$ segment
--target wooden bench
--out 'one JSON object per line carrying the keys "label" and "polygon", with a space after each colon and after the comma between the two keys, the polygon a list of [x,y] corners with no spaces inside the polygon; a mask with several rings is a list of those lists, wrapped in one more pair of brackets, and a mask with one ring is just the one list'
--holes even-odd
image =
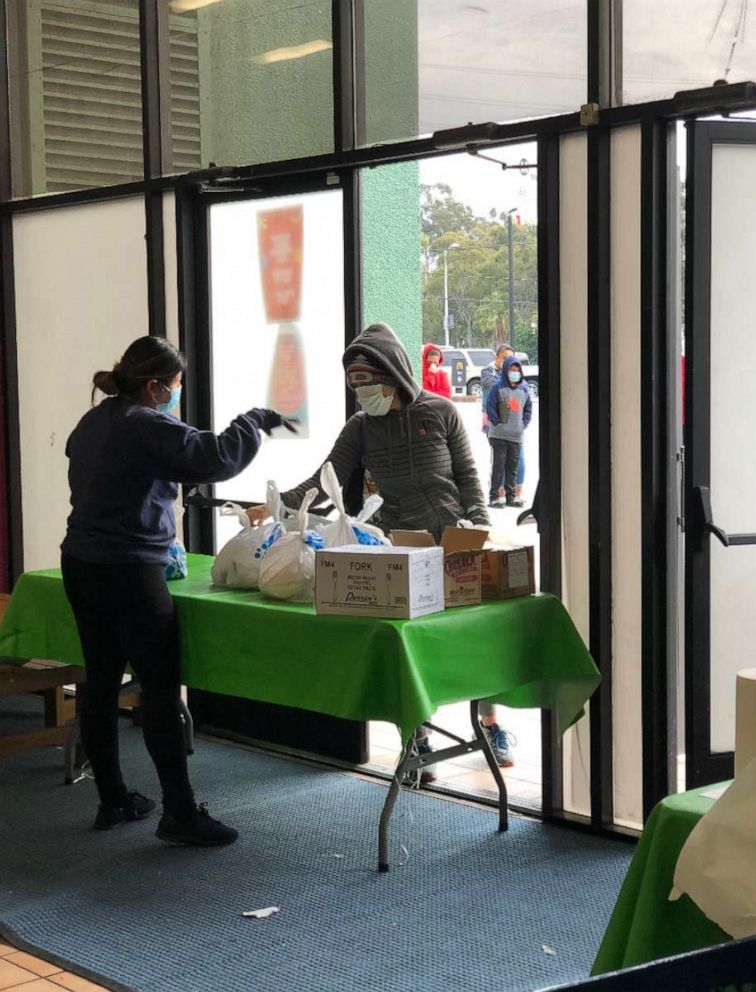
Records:
{"label": "wooden bench", "polygon": [[[0,760],[13,753],[30,748],[66,744],[72,729],[71,724],[75,716],[75,704],[73,698],[66,698],[64,687],[85,682],[86,674],[83,668],[52,661],[11,661],[0,658],[0,698],[25,694],[42,695],[44,702],[44,725],[42,729],[0,737]],[[0,621],[4,615],[10,596],[6,594],[0,594]]]}
{"label": "wooden bench", "polygon": [[[80,764],[80,732],[75,700],[66,698],[64,686],[83,684],[86,680],[85,668],[54,661],[30,660],[12,660],[0,658],[0,697],[28,694],[38,694],[44,698],[44,727],[38,730],[0,737],[0,760],[15,752],[43,746],[65,746],[65,784],[72,784],[74,764]],[[136,705],[140,701],[141,689],[136,678],[121,687],[118,703]],[[187,754],[193,754],[193,720],[182,697],[180,704]],[[0,594],[0,622],[10,599],[10,594]]]}

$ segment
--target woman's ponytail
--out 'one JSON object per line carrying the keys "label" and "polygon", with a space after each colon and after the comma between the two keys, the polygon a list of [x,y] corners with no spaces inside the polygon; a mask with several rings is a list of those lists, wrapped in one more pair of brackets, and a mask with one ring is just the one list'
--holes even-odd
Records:
{"label": "woman's ponytail", "polygon": [[106,395],[111,396],[117,395],[119,389],[114,371],[97,371],[93,377],[93,385],[91,399],[92,405],[94,405],[95,395],[96,391],[98,390]]}

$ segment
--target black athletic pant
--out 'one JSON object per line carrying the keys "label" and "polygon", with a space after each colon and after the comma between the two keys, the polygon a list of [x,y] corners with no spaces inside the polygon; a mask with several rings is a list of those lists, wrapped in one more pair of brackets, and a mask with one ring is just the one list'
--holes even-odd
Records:
{"label": "black athletic pant", "polygon": [[490,502],[495,501],[498,497],[498,492],[501,478],[505,479],[506,499],[508,503],[516,499],[516,477],[520,457],[521,443],[504,439],[494,438],[489,436],[489,440],[492,450],[492,464],[490,488]]}
{"label": "black athletic pant", "polygon": [[185,742],[180,712],[180,654],[178,625],[174,602],[168,590],[162,564],[102,564],[88,563],[64,554],[61,561],[65,590],[75,616],[86,664],[87,682],[77,690],[83,693],[81,712],[82,743],[90,762],[102,804],[120,805],[127,791],[120,770],[118,734],[118,694],[127,662],[142,686],[143,737],[160,779],[165,811],[181,818],[190,815],[196,805],[188,776]]}

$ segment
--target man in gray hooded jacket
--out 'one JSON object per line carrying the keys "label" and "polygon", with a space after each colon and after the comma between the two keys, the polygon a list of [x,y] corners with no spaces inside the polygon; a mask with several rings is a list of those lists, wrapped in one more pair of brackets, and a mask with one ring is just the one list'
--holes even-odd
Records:
{"label": "man in gray hooded jacket", "polygon": [[[345,351],[342,359],[349,383],[362,410],[347,421],[328,456],[343,488],[355,474],[368,469],[384,501],[381,513],[382,526],[387,533],[394,529],[426,529],[439,541],[444,528],[466,518],[476,524],[489,525],[486,503],[461,417],[450,401],[421,389],[414,381],[408,355],[391,328],[383,323],[375,323],[362,332]],[[320,467],[310,478],[281,495],[285,505],[297,509],[308,489],[318,487],[321,504],[326,498],[319,485]]]}
{"label": "man in gray hooded jacket", "polygon": [[[362,410],[348,419],[328,456],[345,494],[357,475],[361,497],[363,473],[368,470],[383,499],[380,523],[387,534],[394,529],[426,529],[439,541],[446,525],[455,526],[462,518],[484,526],[490,523],[484,497],[462,419],[451,401],[421,389],[414,381],[409,356],[389,325],[377,322],[363,331],[345,351],[342,360],[349,383]],[[327,499],[320,485],[320,466],[310,478],[281,495],[285,505],[297,509],[308,489],[317,488],[319,492],[315,505]],[[418,727],[415,740],[420,754],[431,751],[427,728]],[[251,522],[260,521],[267,510],[263,507],[248,510]],[[427,782],[436,779],[432,766],[425,766],[420,780]],[[348,512],[357,513],[357,507],[346,500]]]}

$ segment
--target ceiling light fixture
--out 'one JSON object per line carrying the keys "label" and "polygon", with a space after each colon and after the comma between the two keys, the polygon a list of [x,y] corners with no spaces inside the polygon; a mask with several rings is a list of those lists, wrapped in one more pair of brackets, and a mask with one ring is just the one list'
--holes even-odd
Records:
{"label": "ceiling light fixture", "polygon": [[332,49],[332,42],[322,39],[314,39],[314,40],[295,46],[270,50],[254,58],[255,62],[261,64],[271,64],[277,62],[295,59],[314,54],[323,51]]}
{"label": "ceiling light fixture", "polygon": [[170,0],[169,6],[172,12],[177,13],[183,13],[195,10],[214,4],[221,2],[221,0]]}

